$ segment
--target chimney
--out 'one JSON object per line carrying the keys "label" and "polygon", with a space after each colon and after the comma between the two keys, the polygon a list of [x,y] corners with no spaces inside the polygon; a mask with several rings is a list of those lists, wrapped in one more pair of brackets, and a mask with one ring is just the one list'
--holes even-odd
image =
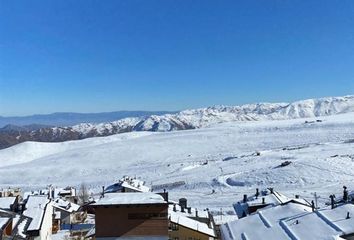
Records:
{"label": "chimney", "polygon": [[102,196],[104,199],[105,192],[105,188],[106,187],[102,186]]}
{"label": "chimney", "polygon": [[346,202],[347,202],[348,198],[348,191],[346,186],[343,186],[343,201]]}
{"label": "chimney", "polygon": [[346,219],[350,219],[350,213],[348,211],[347,214]]}
{"label": "chimney", "polygon": [[196,208],[195,213],[197,219],[198,217],[198,210]]}
{"label": "chimney", "polygon": [[176,204],[174,204],[173,207],[173,211],[176,212],[177,211],[176,208]]}
{"label": "chimney", "polygon": [[156,193],[159,195],[163,197],[164,201],[168,202],[168,191],[167,193],[165,188],[163,193]]}
{"label": "chimney", "polygon": [[187,199],[185,198],[180,198],[179,201],[179,205],[182,207],[180,208],[184,207],[182,208],[187,208]]}
{"label": "chimney", "polygon": [[186,208],[188,209],[188,213],[191,214],[191,207]]}
{"label": "chimney", "polygon": [[181,208],[181,212],[185,213],[183,212],[185,212],[185,209],[182,205]]}
{"label": "chimney", "polygon": [[244,194],[243,197],[243,202],[246,203],[247,201],[247,194]]}
{"label": "chimney", "polygon": [[271,194],[275,193],[274,192],[274,188],[269,188]]}
{"label": "chimney", "polygon": [[256,199],[258,199],[259,194],[259,190],[260,189],[256,188],[256,195],[255,193]]}
{"label": "chimney", "polygon": [[295,195],[295,199],[299,199],[300,196],[299,195]]}
{"label": "chimney", "polygon": [[262,197],[262,204],[265,204],[265,197]]}
{"label": "chimney", "polygon": [[312,199],[311,204],[312,211],[313,213],[315,209],[315,205],[313,200]]}

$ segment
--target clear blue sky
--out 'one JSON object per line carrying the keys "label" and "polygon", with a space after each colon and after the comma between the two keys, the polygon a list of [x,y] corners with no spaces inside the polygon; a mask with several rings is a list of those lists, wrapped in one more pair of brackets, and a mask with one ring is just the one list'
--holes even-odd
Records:
{"label": "clear blue sky", "polygon": [[0,115],[23,115],[64,111],[87,112],[97,112],[117,110],[174,110],[222,104],[231,105],[264,101],[291,101],[306,98],[354,94],[354,1],[350,0],[274,0],[214,1],[202,0],[104,0],[65,0],[56,1],[0,0]]}

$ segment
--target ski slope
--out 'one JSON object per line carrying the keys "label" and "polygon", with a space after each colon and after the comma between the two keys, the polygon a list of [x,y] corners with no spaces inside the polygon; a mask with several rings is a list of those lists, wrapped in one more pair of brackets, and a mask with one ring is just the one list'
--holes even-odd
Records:
{"label": "ski slope", "polygon": [[[108,185],[125,175],[136,176],[147,181],[148,185],[161,185],[167,188],[172,199],[186,196],[195,207],[208,207],[212,209],[229,208],[246,193],[251,194],[258,188],[272,187],[290,195],[296,194],[311,199],[313,192],[317,192],[323,202],[327,201],[327,197],[332,193],[340,195],[343,185],[347,185],[350,190],[354,190],[354,112],[330,116],[290,120],[277,120],[223,123],[200,129],[170,132],[133,132],[104,137],[99,137],[82,140],[59,143],[26,142],[0,151],[0,187],[19,186],[26,190],[36,189],[51,184],[61,186],[87,184],[94,190],[99,191],[102,185]],[[291,161],[291,164],[285,167],[278,166],[285,161]]]}

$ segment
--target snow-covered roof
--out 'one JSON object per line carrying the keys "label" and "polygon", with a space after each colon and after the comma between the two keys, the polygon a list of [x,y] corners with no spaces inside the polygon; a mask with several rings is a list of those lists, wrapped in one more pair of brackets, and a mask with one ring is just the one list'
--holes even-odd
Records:
{"label": "snow-covered roof", "polygon": [[265,208],[257,212],[257,213],[235,221],[230,222],[221,226],[222,233],[223,239],[227,240],[242,239],[252,240],[265,239],[290,239],[286,232],[283,229],[281,220],[284,219],[301,214],[307,213],[311,211],[311,208],[299,204],[293,203],[288,204]]}
{"label": "snow-covered roof", "polygon": [[42,220],[44,216],[46,207],[47,205],[50,201],[47,196],[43,196],[40,195],[36,196],[29,196],[27,200],[26,207],[26,209],[23,214],[28,217],[32,218],[32,220],[29,227],[28,226],[28,231],[35,230],[39,230],[41,227]]}
{"label": "snow-covered roof", "polygon": [[26,238],[26,233],[28,225],[29,226],[32,219],[23,215],[16,215],[14,219],[13,217],[13,225],[12,227],[13,233],[16,233],[16,236],[19,236],[23,238]]}
{"label": "snow-covered roof", "polygon": [[107,205],[120,205],[141,204],[160,204],[167,203],[162,196],[153,193],[147,192],[149,193],[134,192],[128,193],[109,193],[105,194],[103,198],[101,198],[98,202],[93,204],[94,206]]}
{"label": "snow-covered roof", "polygon": [[234,221],[239,219],[237,215],[230,215],[224,214],[226,215],[213,215],[213,220],[216,226],[217,225],[221,225],[229,222]]}
{"label": "snow-covered roof", "polygon": [[215,237],[215,233],[214,229],[209,227],[206,223],[200,222],[196,220],[190,218],[179,212],[169,211],[169,218],[171,222],[185,227],[204,234],[209,235],[207,236]]}
{"label": "snow-covered roof", "polygon": [[57,198],[53,203],[53,207],[70,213],[78,211],[78,210],[80,207],[79,205],[68,201],[63,199]]}
{"label": "snow-covered roof", "polygon": [[[284,226],[295,236],[299,239],[333,239],[336,237],[340,236],[354,233],[354,206],[351,204],[345,204],[332,209],[329,207],[325,209],[321,209],[310,214],[303,215],[296,217],[290,219],[284,222]],[[347,215],[348,211],[350,218],[347,219]]]}
{"label": "snow-covered roof", "polygon": [[135,178],[129,177],[124,177],[121,179],[116,183],[107,187],[105,191],[105,193],[121,192],[124,189],[122,188],[127,188],[137,192],[149,192],[150,190],[150,188],[146,186],[144,181]]}
{"label": "snow-covered roof", "polygon": [[196,217],[197,211],[198,213],[198,217],[201,218],[209,218],[209,214],[208,211],[204,210],[200,210],[195,208],[191,208],[190,213],[189,213],[187,209],[184,209],[184,212],[181,212],[181,210],[182,210],[180,205],[176,203],[177,204],[171,205],[169,205],[169,211],[174,211],[174,207],[177,213],[178,212],[184,215],[184,216],[191,217]]}
{"label": "snow-covered roof", "polygon": [[16,197],[1,197],[0,200],[0,208],[5,209],[10,209],[12,204],[14,204],[16,200]]}
{"label": "snow-covered roof", "polygon": [[148,192],[150,191],[149,187],[145,186],[143,181],[136,179],[134,179],[130,181],[125,181],[122,183],[122,187],[129,188],[136,191],[143,192]]}
{"label": "snow-covered roof", "polygon": [[342,236],[354,234],[354,205],[350,204],[344,204],[332,209],[329,207],[312,212],[310,208],[300,204],[294,203],[273,207],[269,207],[259,211],[255,214],[246,217],[226,224],[221,227],[223,236],[225,240],[238,239],[245,239],[249,240],[256,239],[295,239],[299,240],[316,239],[338,239]]}
{"label": "snow-covered roof", "polygon": [[[234,204],[234,208],[239,218],[243,217],[243,213],[249,214],[248,209],[249,207],[266,206],[275,206],[290,203],[288,202],[293,202],[304,205],[309,206],[311,204],[304,199],[300,198],[291,198],[284,195],[276,191],[271,192],[273,193],[266,193],[265,195],[261,195],[256,198],[255,196],[252,196],[248,198],[246,203],[242,202],[237,202],[239,203]],[[264,202],[263,204],[263,200],[264,198]]]}

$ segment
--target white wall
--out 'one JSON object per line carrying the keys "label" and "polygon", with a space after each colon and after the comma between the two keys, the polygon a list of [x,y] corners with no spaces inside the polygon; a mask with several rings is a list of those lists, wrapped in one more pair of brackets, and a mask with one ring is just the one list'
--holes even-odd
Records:
{"label": "white wall", "polygon": [[43,240],[51,240],[52,230],[52,224],[53,218],[52,220],[53,208],[52,200],[51,202],[47,204],[45,213],[42,224],[40,232],[40,235],[38,239]]}

